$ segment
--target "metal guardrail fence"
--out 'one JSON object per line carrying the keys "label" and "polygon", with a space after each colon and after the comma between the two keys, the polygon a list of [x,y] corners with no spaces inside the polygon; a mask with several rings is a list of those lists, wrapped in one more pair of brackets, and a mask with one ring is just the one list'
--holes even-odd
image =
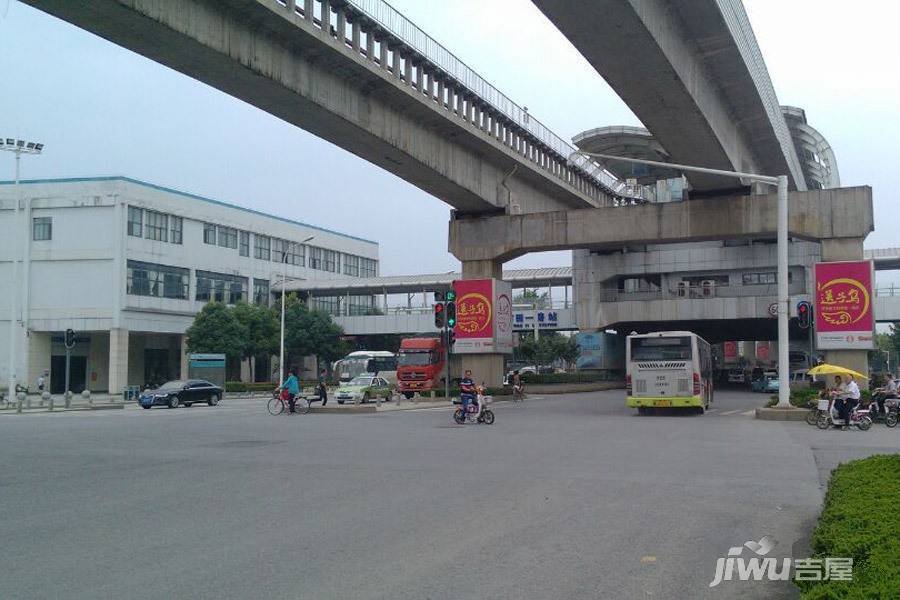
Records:
{"label": "metal guardrail fence", "polygon": [[[527,133],[595,183],[615,196],[632,200],[648,200],[643,186],[631,186],[616,177],[593,159],[580,154],[578,150],[481,77],[452,53],[383,0],[344,0],[343,4],[364,15],[381,29],[399,39],[406,46],[424,58],[509,121]],[[283,6],[296,5],[297,12],[302,12],[307,3],[302,0],[274,0]],[[322,12],[322,0],[313,0],[310,4],[314,15],[318,4],[318,13]],[[334,36],[329,17],[325,26]]]}
{"label": "metal guardrail fence", "polygon": [[628,191],[626,184],[605,170],[596,162],[580,154],[575,147],[564,140],[485,80],[448,50],[383,0],[348,0],[349,4],[365,14],[382,27],[399,38],[412,49],[430,61],[485,102],[561,156],[589,174],[600,184],[616,194],[623,195]]}

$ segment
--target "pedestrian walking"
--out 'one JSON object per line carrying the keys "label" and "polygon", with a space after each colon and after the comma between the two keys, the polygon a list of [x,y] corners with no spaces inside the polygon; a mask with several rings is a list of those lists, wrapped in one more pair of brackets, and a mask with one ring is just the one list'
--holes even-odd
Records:
{"label": "pedestrian walking", "polygon": [[43,393],[45,385],[45,380],[44,373],[40,373],[38,377],[36,382],[39,393]]}
{"label": "pedestrian walking", "polygon": [[319,375],[317,389],[319,398],[322,406],[326,405],[328,400],[326,383],[327,379],[327,371],[324,369],[322,369]]}

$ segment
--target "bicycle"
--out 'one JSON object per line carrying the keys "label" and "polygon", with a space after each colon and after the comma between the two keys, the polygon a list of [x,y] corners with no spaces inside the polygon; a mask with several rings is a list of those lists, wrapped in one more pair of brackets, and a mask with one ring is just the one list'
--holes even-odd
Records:
{"label": "bicycle", "polygon": [[[281,397],[280,391],[276,389],[273,393],[273,397],[268,401],[267,406],[268,411],[271,415],[275,416],[286,413],[290,415],[289,405],[289,401]],[[301,395],[297,395],[295,401],[295,414],[305,414],[309,412],[312,402],[308,399]]]}

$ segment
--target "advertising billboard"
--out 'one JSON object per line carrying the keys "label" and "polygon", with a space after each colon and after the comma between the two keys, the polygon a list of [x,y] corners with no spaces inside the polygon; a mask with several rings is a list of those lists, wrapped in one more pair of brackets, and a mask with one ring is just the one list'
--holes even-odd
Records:
{"label": "advertising billboard", "polygon": [[456,280],[453,285],[457,296],[456,303],[457,320],[455,330],[456,342],[452,351],[461,354],[484,353],[512,353],[512,308],[511,285],[503,281],[491,279]]}
{"label": "advertising billboard", "polygon": [[816,263],[815,268],[814,322],[817,349],[858,349],[865,350],[874,348],[874,324],[872,288],[873,274],[873,265],[871,261]]}

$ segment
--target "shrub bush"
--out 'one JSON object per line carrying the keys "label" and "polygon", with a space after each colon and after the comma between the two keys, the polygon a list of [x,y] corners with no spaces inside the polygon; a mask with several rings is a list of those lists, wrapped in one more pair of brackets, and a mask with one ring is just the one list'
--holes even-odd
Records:
{"label": "shrub bush", "polygon": [[900,521],[894,518],[897,500],[900,496],[900,454],[874,456],[841,465],[832,474],[821,515],[812,537],[813,558],[848,557],[853,558],[853,581],[809,581],[795,582],[802,592],[801,600],[897,598],[900,585]]}
{"label": "shrub bush", "polygon": [[225,392],[257,392],[261,391],[270,392],[278,385],[273,382],[257,382],[253,383],[237,381],[225,382]]}
{"label": "shrub bush", "polygon": [[611,381],[621,378],[614,371],[592,371],[590,372],[560,373],[544,374],[525,373],[521,375],[524,383],[539,384],[588,383],[607,381]]}

